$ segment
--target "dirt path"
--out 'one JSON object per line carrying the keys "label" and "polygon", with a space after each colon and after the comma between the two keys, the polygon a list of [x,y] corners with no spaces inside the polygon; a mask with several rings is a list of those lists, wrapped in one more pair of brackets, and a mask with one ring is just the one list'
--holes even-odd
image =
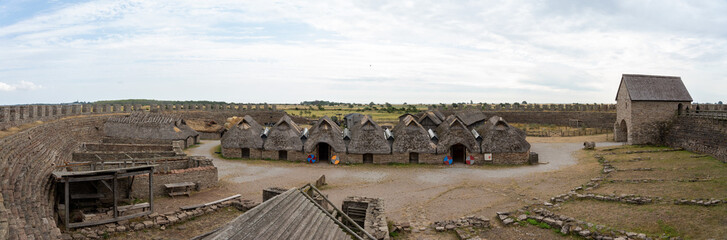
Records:
{"label": "dirt path", "polygon": [[[262,189],[274,186],[290,188],[313,182],[322,175],[326,175],[328,185],[322,189],[329,197],[333,203],[339,206],[345,197],[354,195],[383,198],[385,202],[387,215],[390,220],[411,222],[415,227],[427,226],[434,221],[458,218],[462,216],[474,214],[492,217],[496,211],[511,210],[523,205],[538,202],[579,185],[598,174],[598,164],[580,164],[573,154],[582,147],[582,142],[570,143],[533,143],[532,151],[539,153],[540,161],[548,163],[532,166],[469,166],[465,165],[441,166],[422,165],[408,166],[371,165],[337,166],[322,163],[318,164],[296,163],[278,161],[244,160],[225,160],[217,157],[211,152],[219,145],[219,141],[203,141],[200,146],[189,150],[189,154],[211,157],[218,168],[221,187],[218,191],[228,194],[241,193],[244,198],[261,201]],[[599,147],[615,143],[599,143]]]}

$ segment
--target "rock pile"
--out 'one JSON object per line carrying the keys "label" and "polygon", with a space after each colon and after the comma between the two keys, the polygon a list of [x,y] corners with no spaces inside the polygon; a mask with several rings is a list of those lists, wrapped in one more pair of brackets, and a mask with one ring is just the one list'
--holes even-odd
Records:
{"label": "rock pile", "polygon": [[618,230],[612,230],[601,225],[597,225],[578,220],[568,216],[555,214],[546,209],[536,208],[529,212],[527,207],[515,213],[503,212],[498,212],[498,218],[506,225],[520,225],[515,223],[527,221],[532,224],[545,225],[550,228],[559,229],[560,233],[574,235],[589,239],[614,240],[639,239],[650,239],[646,234],[629,232]]}
{"label": "rock pile", "polygon": [[437,231],[444,231],[453,230],[456,228],[463,227],[486,228],[490,227],[490,219],[482,216],[478,216],[470,215],[471,216],[462,217],[456,220],[437,221],[432,224],[432,227]]}
{"label": "rock pile", "polygon": [[712,199],[694,199],[690,200],[684,199],[674,200],[674,204],[679,205],[688,205],[709,206],[714,206],[720,204],[727,204],[727,199],[723,200],[711,198]]}

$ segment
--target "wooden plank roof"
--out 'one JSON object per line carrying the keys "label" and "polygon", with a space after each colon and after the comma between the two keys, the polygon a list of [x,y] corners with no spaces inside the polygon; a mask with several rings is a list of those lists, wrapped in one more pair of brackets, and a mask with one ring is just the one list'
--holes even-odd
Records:
{"label": "wooden plank roof", "polygon": [[349,239],[353,238],[332,218],[297,189],[291,189],[275,197],[246,212],[218,230],[201,239],[299,239],[303,240],[310,239]]}
{"label": "wooden plank roof", "polygon": [[636,75],[638,74],[623,74],[621,83],[618,90],[625,87],[630,97],[631,101],[660,101],[683,102],[691,102],[692,98],[685,86],[680,77],[674,76]]}

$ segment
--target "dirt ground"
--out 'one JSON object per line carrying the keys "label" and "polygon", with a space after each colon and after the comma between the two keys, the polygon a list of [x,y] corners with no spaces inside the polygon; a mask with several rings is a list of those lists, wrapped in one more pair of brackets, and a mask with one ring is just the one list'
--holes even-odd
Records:
{"label": "dirt ground", "polygon": [[[331,165],[324,163],[311,164],[280,161],[246,160],[228,160],[219,158],[213,152],[219,145],[219,141],[204,141],[197,147],[188,149],[188,154],[206,156],[212,158],[219,171],[220,187],[196,194],[189,198],[160,198],[155,204],[159,212],[172,211],[181,206],[210,201],[239,193],[246,199],[261,201],[263,188],[272,187],[297,187],[312,182],[324,174],[329,184],[321,189],[339,207],[345,197],[353,195],[384,198],[387,218],[392,221],[410,223],[415,228],[428,227],[435,221],[454,219],[469,215],[481,215],[493,219],[496,211],[510,211],[527,204],[540,203],[555,195],[563,193],[598,175],[600,165],[596,162],[581,162],[573,154],[582,148],[583,137],[557,139],[558,143],[547,143],[543,140],[535,141],[531,150],[538,153],[542,164],[533,166],[403,165]],[[408,235],[413,239],[450,239],[447,234],[425,232]],[[532,234],[540,229],[519,228],[521,232]],[[599,143],[599,145],[614,145],[614,143]],[[502,230],[511,233],[518,231]]]}

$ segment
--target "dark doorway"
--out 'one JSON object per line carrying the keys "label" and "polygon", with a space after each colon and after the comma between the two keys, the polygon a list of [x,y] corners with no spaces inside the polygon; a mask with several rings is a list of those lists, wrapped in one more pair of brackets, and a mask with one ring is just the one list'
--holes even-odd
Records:
{"label": "dark doorway", "polygon": [[626,120],[622,120],[618,127],[617,131],[615,134],[615,138],[616,142],[627,142],[628,140],[628,132],[627,125],[625,121]]}
{"label": "dark doorway", "polygon": [[363,163],[368,164],[366,163],[370,164],[373,164],[374,160],[373,159],[373,154],[363,154]]}
{"label": "dark doorway", "polygon": [[319,143],[317,152],[319,161],[329,161],[331,156],[331,150],[330,145],[329,145],[326,143]]}
{"label": "dark doorway", "polygon": [[678,105],[678,115],[681,115],[682,113],[683,105],[684,104],[680,103]]}
{"label": "dark doorway", "polygon": [[410,153],[409,154],[409,163],[413,163],[418,164],[419,162],[419,154],[414,152]]}
{"label": "dark doorway", "polygon": [[466,149],[464,145],[460,144],[455,144],[457,145],[453,145],[450,150],[453,159],[453,163],[464,163],[465,161]]}
{"label": "dark doorway", "polygon": [[278,159],[281,160],[287,160],[287,151],[283,150],[279,150],[281,151],[278,151]]}
{"label": "dark doorway", "polygon": [[248,148],[242,148],[242,158],[250,158],[250,149]]}

